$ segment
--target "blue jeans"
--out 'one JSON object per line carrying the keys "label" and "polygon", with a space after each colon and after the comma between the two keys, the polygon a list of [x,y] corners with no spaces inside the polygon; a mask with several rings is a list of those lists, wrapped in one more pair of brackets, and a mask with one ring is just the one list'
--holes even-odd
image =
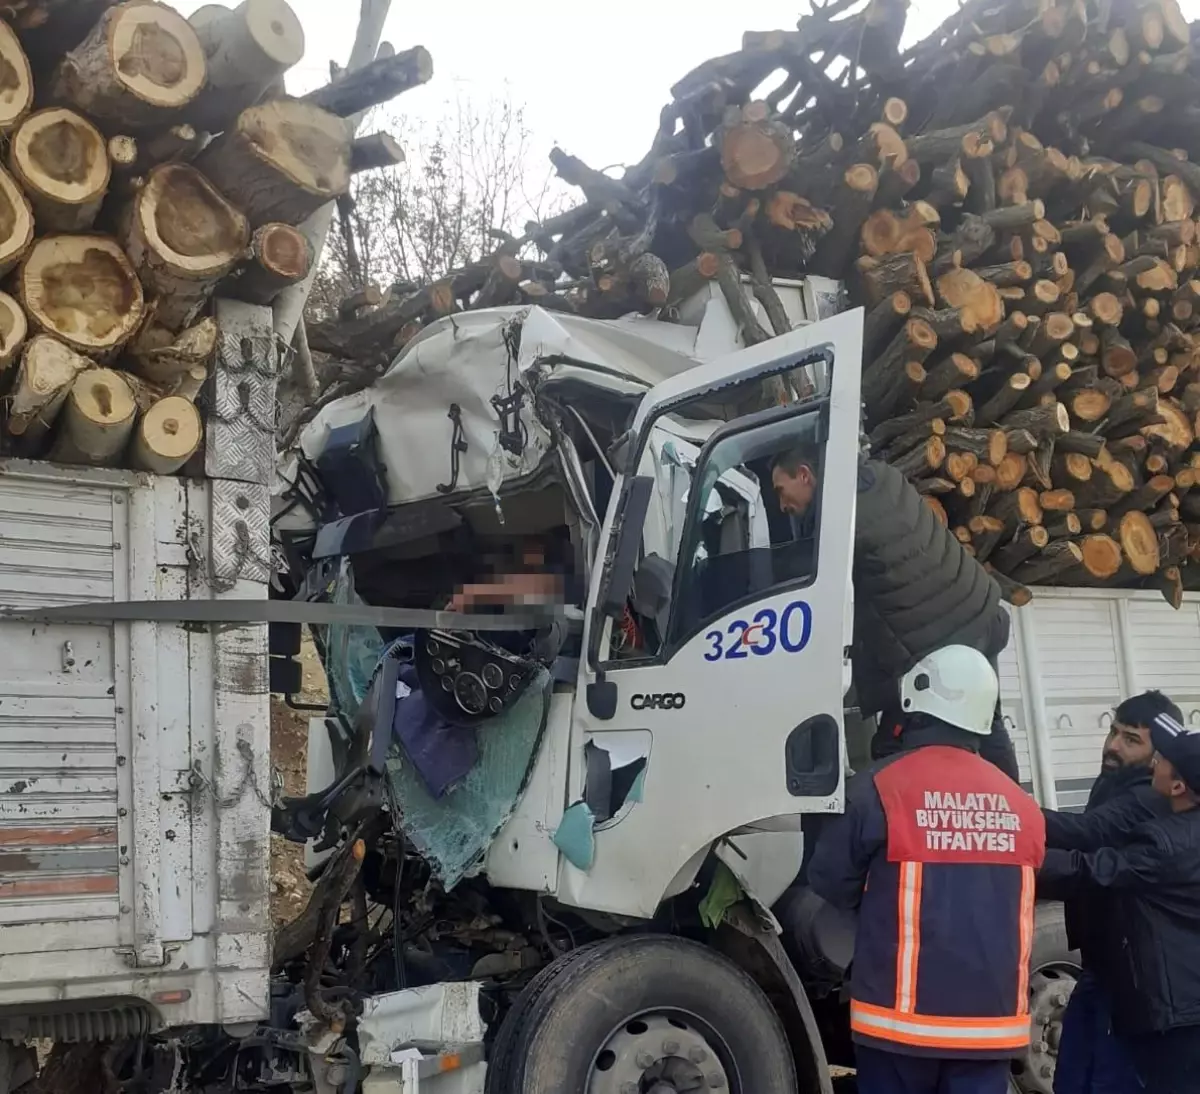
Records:
{"label": "blue jeans", "polygon": [[1007,1094],[1011,1070],[1009,1060],[942,1059],[930,1057],[904,1055],[855,1044],[857,1091],[861,1094]]}
{"label": "blue jeans", "polygon": [[1062,1032],[1054,1078],[1054,1094],[1139,1094],[1143,1089],[1128,1048],[1112,1031],[1110,1007],[1106,992],[1092,974],[1085,971],[1080,974],[1063,1018]]}

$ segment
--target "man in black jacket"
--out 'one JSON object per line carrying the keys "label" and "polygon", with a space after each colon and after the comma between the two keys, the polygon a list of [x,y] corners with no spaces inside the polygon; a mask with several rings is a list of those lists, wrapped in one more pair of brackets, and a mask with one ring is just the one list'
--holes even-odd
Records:
{"label": "man in black jacket", "polygon": [[[1054,1082],[1055,1094],[1122,1094],[1136,1088],[1131,1058],[1123,1042],[1112,1035],[1110,994],[1112,990],[1115,926],[1110,920],[1117,912],[1103,893],[1066,899],[1064,912],[1069,946],[1080,951],[1082,969],[1064,1016]],[[1102,752],[1102,769],[1091,790],[1084,814],[1045,810],[1048,846],[1089,851],[1124,840],[1137,825],[1168,811],[1167,802],[1151,788],[1151,762],[1154,752],[1149,729],[1157,715],[1167,714],[1177,722],[1183,720],[1178,707],[1159,691],[1150,691],[1127,699],[1117,706]]]}
{"label": "man in black jacket", "polygon": [[[882,714],[872,750],[875,759],[897,751],[900,719],[896,682],[922,658],[943,646],[961,644],[981,651],[994,667],[1009,638],[1009,619],[1001,604],[999,586],[934,514],[901,472],[882,462],[867,461],[860,465],[857,490],[853,570],[855,604],[854,684],[863,715]],[[776,460],[771,474],[780,509],[800,519],[801,535],[819,484],[819,448],[799,445]],[[1016,755],[997,708],[991,735],[984,740],[980,753],[1015,781],[1020,781]]]}
{"label": "man in black jacket", "polygon": [[1111,903],[1107,934],[1112,981],[1113,1030],[1129,1046],[1143,1087],[1155,1094],[1194,1094],[1200,1084],[1200,735],[1170,714],[1160,712],[1151,723],[1151,737],[1155,752],[1152,769],[1152,788],[1169,810],[1138,825],[1110,845],[1091,850],[1049,849],[1040,875],[1047,883],[1091,898],[1102,893]]}

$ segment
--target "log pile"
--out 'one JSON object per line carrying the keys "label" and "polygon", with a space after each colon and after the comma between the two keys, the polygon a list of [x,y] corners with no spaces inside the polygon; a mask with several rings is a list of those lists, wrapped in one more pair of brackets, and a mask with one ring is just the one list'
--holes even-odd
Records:
{"label": "log pile", "polygon": [[1200,581],[1200,450],[1200,62],[1176,0],[968,0],[930,38],[901,51],[907,0],[829,0],[790,30],[746,33],[740,51],[706,61],[676,83],[647,156],[614,178],[556,147],[550,157],[560,177],[584,194],[579,206],[500,241],[495,254],[432,285],[398,286],[374,308],[352,310],[310,332],[312,347],[350,361],[386,360],[427,322],[461,308],[530,303],[602,318],[638,311],[670,321],[678,304],[712,281],[725,296],[748,345],[782,332],[790,325],[771,278],[818,274],[846,281],[852,302],[865,307],[864,412],[874,454],[900,466],[967,548],[997,575],[1012,602],[1025,602],[1031,583],[1155,586],[1177,605],[1183,587]]}
{"label": "log pile", "polygon": [[302,100],[286,97],[282,77],[304,54],[304,32],[286,0],[245,0],[233,9],[210,4],[188,19],[154,0],[0,0],[0,126],[5,154],[0,171],[0,302],[0,453],[74,464],[130,467],[165,475],[183,470],[203,446],[206,383],[220,337],[209,308],[215,292],[261,305],[308,276],[313,250],[295,226],[324,204],[347,194],[354,172],[392,166],[404,158],[393,140],[380,134],[356,143],[349,118],[431,78],[431,59],[423,48],[392,54]]}

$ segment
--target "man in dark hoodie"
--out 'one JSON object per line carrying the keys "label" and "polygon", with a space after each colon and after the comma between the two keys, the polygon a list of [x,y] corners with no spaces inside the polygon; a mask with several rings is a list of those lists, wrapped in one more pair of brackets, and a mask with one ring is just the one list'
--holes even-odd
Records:
{"label": "man in dark hoodie", "polygon": [[[984,654],[994,668],[1009,639],[1009,620],[996,582],[939,520],[899,470],[879,461],[866,461],[860,465],[857,490],[853,569],[855,600],[854,679],[859,707],[864,715],[880,714],[879,730],[871,746],[874,758],[896,752],[901,715],[898,703],[897,681],[921,659],[936,649],[953,644],[966,645]],[[819,480],[819,448],[799,445],[775,461],[771,477],[781,509],[798,520],[801,536],[811,515]],[[991,733],[982,743],[981,754],[1015,781],[1020,781],[1016,755],[997,707]]]}
{"label": "man in dark hoodie", "polygon": [[[1100,847],[1047,850],[1040,880],[1092,902],[1101,896],[1107,905],[1105,971],[1109,977],[1113,1033],[1125,1043],[1132,1057],[1141,1088],[1156,1094],[1194,1094],[1200,1087],[1200,731],[1167,713],[1158,713],[1150,726],[1154,751],[1150,784],[1166,809],[1124,832],[1129,816],[1112,818],[1110,835]],[[1116,812],[1112,801],[1100,811]]]}
{"label": "man in dark hoodie", "polygon": [[[1117,912],[1109,895],[1098,890],[1084,896],[1065,894],[1065,919],[1069,946],[1080,951],[1082,969],[1064,1016],[1054,1083],[1055,1094],[1121,1094],[1138,1088],[1133,1078],[1133,1063],[1123,1041],[1113,1036],[1111,991],[1116,978],[1112,963],[1122,955],[1114,953],[1117,925],[1112,921]],[[1102,754],[1102,769],[1092,788],[1083,814],[1045,810],[1048,847],[1087,851],[1124,840],[1137,825],[1169,811],[1168,801],[1151,788],[1151,763],[1154,753],[1150,729],[1157,715],[1167,714],[1177,722],[1183,720],[1178,707],[1159,691],[1149,691],[1122,701],[1116,708]],[[1044,880],[1039,888],[1043,895],[1056,895]]]}

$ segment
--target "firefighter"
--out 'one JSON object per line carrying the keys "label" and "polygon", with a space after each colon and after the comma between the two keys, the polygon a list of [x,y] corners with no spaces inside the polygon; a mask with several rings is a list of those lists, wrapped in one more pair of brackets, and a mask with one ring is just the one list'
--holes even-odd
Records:
{"label": "firefighter", "polygon": [[825,901],[858,914],[851,978],[851,1018],[860,1094],[1007,1094],[1011,1059],[1023,1055],[1030,1041],[1028,979],[1034,924],[1035,873],[1044,856],[1044,820],[1035,802],[1012,780],[979,756],[979,743],[990,731],[999,688],[996,674],[983,653],[966,646],[946,646],[925,656],[900,680],[901,750],[854,777],[847,790],[846,810],[821,837],[809,868],[808,883]]}

